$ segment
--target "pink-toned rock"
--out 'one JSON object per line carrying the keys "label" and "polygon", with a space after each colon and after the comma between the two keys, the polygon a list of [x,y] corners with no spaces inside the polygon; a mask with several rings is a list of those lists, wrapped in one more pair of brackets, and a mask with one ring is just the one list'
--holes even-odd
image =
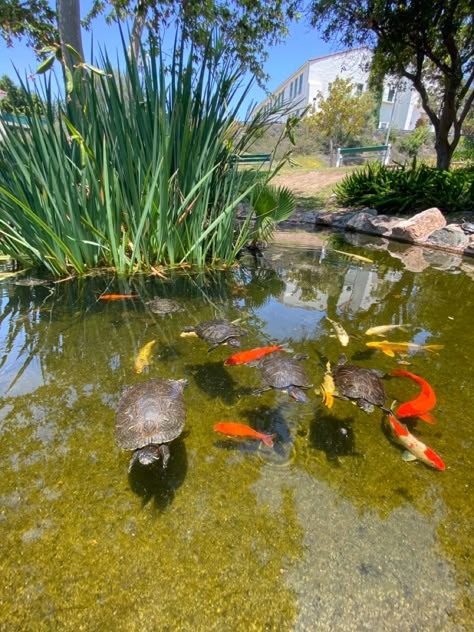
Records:
{"label": "pink-toned rock", "polygon": [[359,231],[371,234],[386,236],[390,236],[394,227],[399,225],[401,221],[399,218],[386,216],[385,215],[375,216],[366,212],[361,212],[347,222],[346,226],[347,230]]}
{"label": "pink-toned rock", "polygon": [[395,247],[395,243],[393,241],[389,246],[388,250],[392,257],[399,259],[404,265],[406,269],[412,272],[420,272],[429,267],[429,264],[424,257],[422,247],[412,246],[406,247],[401,250]]}
{"label": "pink-toned rock", "polygon": [[421,212],[406,220],[402,220],[398,225],[393,227],[391,237],[404,241],[413,242],[424,240],[433,232],[446,226],[446,219],[438,208],[435,207]]}

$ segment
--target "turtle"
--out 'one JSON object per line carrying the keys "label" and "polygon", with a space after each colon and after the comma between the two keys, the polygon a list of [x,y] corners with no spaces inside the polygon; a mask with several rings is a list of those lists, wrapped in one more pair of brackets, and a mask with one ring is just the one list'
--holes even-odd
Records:
{"label": "turtle", "polygon": [[209,353],[223,343],[233,347],[240,347],[240,342],[239,337],[247,335],[247,332],[235,323],[224,319],[215,319],[202,322],[195,326],[189,326],[182,329],[182,333],[194,333],[203,340],[213,344],[208,350]]}
{"label": "turtle", "polygon": [[153,313],[158,314],[168,314],[183,311],[183,307],[176,301],[172,299],[166,298],[155,297],[145,303]]}
{"label": "turtle", "polygon": [[180,435],[184,426],[186,414],[186,410],[183,398],[183,390],[187,383],[186,379],[173,380],[169,379],[154,378],[131,386],[125,387],[123,391],[116,411],[115,428],[115,438],[118,446],[126,450],[134,450],[127,470],[130,472],[137,461],[144,465],[148,465],[162,458],[162,469],[166,469],[170,454],[168,444]]}
{"label": "turtle", "polygon": [[338,363],[332,372],[332,376],[335,390],[334,397],[351,400],[360,408],[367,413],[373,412],[375,405],[386,412],[392,413],[384,407],[386,399],[386,395],[384,386],[380,378],[380,373],[376,370],[349,364],[347,364],[347,358],[345,354],[341,354]]}
{"label": "turtle", "polygon": [[463,222],[461,225],[461,229],[467,234],[474,234],[474,222]]}
{"label": "turtle", "polygon": [[261,371],[262,375],[262,387],[254,392],[258,394],[271,389],[286,390],[291,397],[300,402],[306,402],[308,399],[302,390],[312,387],[305,371],[299,362],[308,357],[304,354],[297,354],[293,357],[289,357],[275,353],[263,358],[255,364]]}

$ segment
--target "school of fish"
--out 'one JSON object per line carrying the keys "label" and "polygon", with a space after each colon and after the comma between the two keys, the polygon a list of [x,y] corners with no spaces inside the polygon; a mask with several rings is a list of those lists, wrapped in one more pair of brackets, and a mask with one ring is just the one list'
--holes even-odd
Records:
{"label": "school of fish", "polygon": [[[392,440],[406,449],[402,456],[405,461],[417,460],[437,470],[445,470],[445,465],[441,458],[432,449],[415,437],[399,419],[421,419],[432,424],[435,420],[431,413],[436,403],[436,396],[433,388],[425,379],[414,373],[396,367],[389,375],[393,377],[406,377],[417,383],[421,388],[420,393],[415,398],[401,403],[396,410],[387,415],[385,425]],[[267,434],[256,430],[249,425],[238,422],[220,422],[213,426],[214,430],[229,437],[262,441],[269,448],[273,447],[276,433]],[[385,340],[365,342],[369,349],[379,350],[391,358],[395,357],[395,352],[404,353],[422,351],[437,351],[443,349],[443,345],[437,344],[422,345],[410,342],[399,342]],[[257,365],[257,361],[269,354],[289,350],[285,345],[277,344],[264,347],[258,347],[233,354],[224,361],[224,366]],[[321,395],[325,406],[329,408],[333,407],[336,390],[331,370],[331,365],[328,360],[320,389],[314,392]],[[152,363],[153,348],[158,340],[153,339],[140,348],[134,362],[134,367],[137,374],[143,373]],[[390,324],[371,327],[364,332],[366,336],[384,336],[387,332],[395,330],[405,330],[411,325],[405,324]],[[348,346],[350,337],[342,324],[326,316],[334,331],[338,342],[344,347]],[[138,294],[104,294],[99,296],[100,300],[118,300],[139,298]]]}

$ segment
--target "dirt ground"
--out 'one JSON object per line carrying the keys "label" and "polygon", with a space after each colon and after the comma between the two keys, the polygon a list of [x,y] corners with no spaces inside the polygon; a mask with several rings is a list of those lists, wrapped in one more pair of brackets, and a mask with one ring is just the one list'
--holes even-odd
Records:
{"label": "dirt ground", "polygon": [[309,197],[318,193],[326,187],[337,184],[347,174],[347,170],[342,168],[339,170],[319,170],[292,174],[288,173],[277,175],[271,184],[287,187],[297,195]]}

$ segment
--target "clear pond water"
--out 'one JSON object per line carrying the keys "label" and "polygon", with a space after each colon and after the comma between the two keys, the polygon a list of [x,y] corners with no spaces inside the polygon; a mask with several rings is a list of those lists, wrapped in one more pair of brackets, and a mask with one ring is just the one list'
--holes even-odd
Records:
{"label": "clear pond water", "polygon": [[[348,244],[341,235],[290,233],[266,250],[263,259],[244,258],[239,269],[207,273],[169,273],[166,279],[140,276],[125,282],[103,276],[36,287],[14,285],[14,276],[1,281],[0,380],[0,630],[381,630],[472,630],[473,419],[474,399],[474,260],[356,237]],[[252,392],[260,386],[259,370],[246,366],[224,367],[223,361],[235,351],[224,345],[208,354],[208,345],[198,338],[179,336],[182,327],[215,318],[244,318],[243,350],[284,341],[296,353],[309,354],[303,365],[316,389],[321,384],[327,360],[335,364],[343,350],[354,363],[389,373],[398,366],[425,377],[436,391],[435,426],[419,420],[411,430],[443,458],[447,470],[438,472],[418,462],[404,463],[400,448],[384,435],[381,411],[368,415],[348,402],[338,401],[328,410],[312,387],[304,404],[273,390],[257,396]],[[114,444],[114,419],[121,388],[153,377],[188,378],[186,431],[171,446],[169,470],[136,467],[128,476],[129,455]],[[445,345],[440,352],[418,351],[392,358],[366,347],[368,327],[407,322],[410,329],[387,334],[390,340]],[[219,421],[237,421],[277,436],[273,450],[256,441],[230,439],[212,430]],[[412,399],[420,388],[408,379],[386,377],[387,401]],[[173,297],[182,302],[185,311],[167,316],[153,315],[144,303],[155,296]],[[139,350],[152,339],[157,340],[148,372],[138,375],[133,364]],[[101,293],[139,293],[140,299],[109,302],[97,300]],[[343,349],[326,316],[340,323],[352,337]],[[371,264],[336,253],[335,249],[370,257]]]}

